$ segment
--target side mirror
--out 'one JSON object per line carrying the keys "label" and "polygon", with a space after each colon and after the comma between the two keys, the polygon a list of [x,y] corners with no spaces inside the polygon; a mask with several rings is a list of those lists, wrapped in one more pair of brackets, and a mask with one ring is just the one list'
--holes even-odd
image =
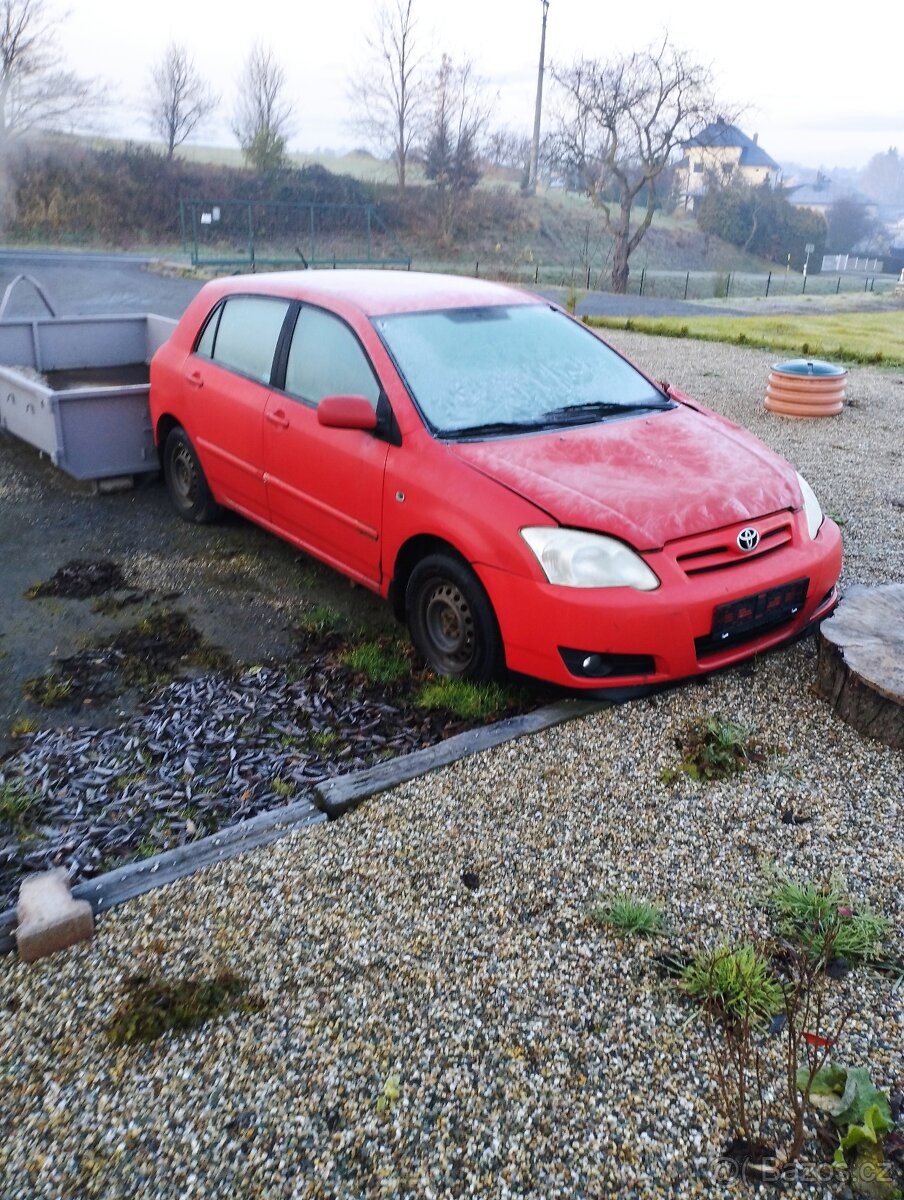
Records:
{"label": "side mirror", "polygon": [[317,419],[321,425],[334,428],[354,429],[371,432],[377,428],[378,420],[376,411],[368,400],[360,396],[329,396],[322,399],[317,406]]}

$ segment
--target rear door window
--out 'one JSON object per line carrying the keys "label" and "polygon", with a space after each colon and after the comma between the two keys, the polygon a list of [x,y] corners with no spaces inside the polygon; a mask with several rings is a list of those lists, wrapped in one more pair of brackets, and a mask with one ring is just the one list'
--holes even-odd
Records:
{"label": "rear door window", "polygon": [[210,358],[215,362],[260,382],[269,383],[277,344],[290,303],[283,299],[254,296],[231,297],[222,305],[218,319],[216,312],[207,323],[197,345],[196,352]]}
{"label": "rear door window", "polygon": [[285,388],[287,392],[316,406],[324,397],[338,395],[365,397],[375,409],[380,395],[380,386],[364,351],[354,333],[342,320],[319,309],[304,306],[298,317],[287,361]]}

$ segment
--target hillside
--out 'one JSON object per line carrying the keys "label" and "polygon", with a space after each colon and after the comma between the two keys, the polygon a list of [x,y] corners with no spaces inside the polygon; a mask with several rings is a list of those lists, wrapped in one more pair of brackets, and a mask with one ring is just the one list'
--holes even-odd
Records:
{"label": "hillside", "polygon": [[[8,243],[154,249],[169,253],[195,253],[200,260],[240,266],[245,262],[359,260],[367,256],[390,259],[424,269],[448,268],[549,283],[585,283],[589,268],[592,284],[604,282],[612,249],[600,214],[585,197],[554,190],[527,199],[505,172],[487,173],[475,191],[457,200],[453,213],[435,188],[421,181],[400,193],[391,182],[391,165],[361,153],[339,157],[296,155],[291,167],[261,178],[241,167],[238,151],[194,147],[169,163],[152,147],[68,139],[28,146],[7,164],[0,232]],[[632,260],[632,270],[711,271],[761,271],[764,264],[713,237],[701,234],[692,218],[679,219],[660,213]],[[256,204],[250,251],[248,202]],[[216,205],[218,224],[200,214]],[[180,202],[199,201],[195,210],[180,206]],[[362,213],[365,205],[373,205],[372,219]],[[312,219],[310,205],[319,205]]]}

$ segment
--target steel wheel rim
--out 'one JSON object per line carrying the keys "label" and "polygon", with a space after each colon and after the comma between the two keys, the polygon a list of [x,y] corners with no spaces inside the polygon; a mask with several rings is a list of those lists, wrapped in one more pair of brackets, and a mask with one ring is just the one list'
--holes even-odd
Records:
{"label": "steel wheel rim", "polygon": [[171,457],[171,476],[174,491],[179,500],[186,504],[193,504],[197,497],[197,475],[191,455],[184,446],[179,446]]}
{"label": "steel wheel rim", "polygon": [[474,618],[470,604],[460,588],[447,580],[435,581],[426,589],[423,613],[425,633],[439,665],[454,673],[461,673],[472,664],[478,644]]}

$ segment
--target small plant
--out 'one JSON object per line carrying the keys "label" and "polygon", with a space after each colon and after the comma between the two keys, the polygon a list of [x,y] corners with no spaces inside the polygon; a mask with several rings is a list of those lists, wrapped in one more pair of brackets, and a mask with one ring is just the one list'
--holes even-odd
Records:
{"label": "small plant", "polygon": [[66,676],[53,672],[48,672],[41,676],[34,677],[26,681],[23,687],[24,695],[34,703],[44,707],[53,707],[65,703],[70,697],[73,690],[73,680]]}
{"label": "small plant", "polygon": [[851,962],[868,960],[876,955],[888,928],[888,921],[866,909],[855,910],[839,883],[833,880],[826,884],[807,883],[800,885],[784,879],[771,891],[770,902],[779,919],[779,930],[784,937],[802,946],[810,955],[826,965],[828,952],[834,958]]}
{"label": "small plant", "polygon": [[371,683],[386,685],[396,682],[411,672],[410,662],[403,652],[401,645],[397,642],[372,641],[363,643],[340,654],[340,661],[353,670],[366,676]]}
{"label": "small plant", "polygon": [[272,789],[274,793],[284,798],[287,798],[293,795],[295,791],[295,786],[291,781],[280,778],[275,778],[271,784]]}
{"label": "small plant", "polygon": [[743,1021],[760,1028],[768,1026],[770,1019],[784,1009],[784,994],[767,955],[750,942],[732,950],[724,944],[711,951],[699,951],[681,974],[680,983],[686,994],[702,1003],[709,1012],[730,1025]]}
{"label": "small plant", "polygon": [[811,1106],[829,1116],[839,1138],[833,1159],[834,1165],[841,1168],[850,1167],[855,1184],[860,1180],[870,1183],[869,1195],[893,1197],[895,1189],[886,1164],[883,1146],[884,1138],[895,1126],[888,1097],[873,1085],[866,1068],[853,1069],[827,1064],[811,1078],[806,1070],[798,1072],[798,1085],[802,1090],[807,1087]]}
{"label": "small plant", "polygon": [[339,630],[342,626],[344,620],[341,613],[333,607],[326,605],[322,605],[302,613],[295,623],[300,632],[311,635],[321,635]]}
{"label": "small plant", "polygon": [[0,786],[0,825],[6,824],[14,828],[20,828],[24,817],[34,805],[35,798],[21,779],[11,779],[3,782]]}
{"label": "small plant", "polygon": [[387,1077],[384,1083],[381,1093],[377,1100],[376,1105],[377,1111],[382,1113],[388,1110],[390,1106],[398,1100],[400,1096],[400,1077],[396,1074],[392,1074]]}
{"label": "small plant", "polygon": [[508,706],[508,694],[502,685],[496,683],[478,684],[454,678],[441,678],[425,684],[418,694],[415,702],[418,708],[446,710],[459,718],[476,720],[494,718]]}
{"label": "small plant", "polygon": [[664,924],[662,908],[650,902],[632,897],[626,894],[616,894],[594,906],[590,912],[591,919],[596,923],[611,926],[623,933],[644,936],[653,936],[662,932]]}
{"label": "small plant", "polygon": [[18,738],[26,736],[37,731],[38,727],[37,722],[31,718],[21,718],[12,725],[10,732],[12,737]]}
{"label": "small plant", "polygon": [[322,754],[330,753],[342,740],[341,735],[332,730],[323,730],[312,733],[311,740],[314,747]]}
{"label": "small plant", "polygon": [[713,717],[709,717],[693,723],[686,732],[683,742],[686,757],[674,768],[665,768],[659,777],[663,783],[671,783],[682,773],[695,780],[709,781],[727,779],[745,770],[750,763],[764,761],[765,751],[753,736],[751,730],[739,724]]}
{"label": "small plant", "polygon": [[108,1029],[108,1037],[116,1045],[154,1041],[171,1030],[179,1031],[199,1026],[213,1017],[236,1011],[250,1013],[262,1010],[262,1002],[250,994],[248,981],[230,972],[222,972],[211,980],[184,980],[171,983],[142,976],[132,976],[126,982],[126,995],[114,1013]]}

